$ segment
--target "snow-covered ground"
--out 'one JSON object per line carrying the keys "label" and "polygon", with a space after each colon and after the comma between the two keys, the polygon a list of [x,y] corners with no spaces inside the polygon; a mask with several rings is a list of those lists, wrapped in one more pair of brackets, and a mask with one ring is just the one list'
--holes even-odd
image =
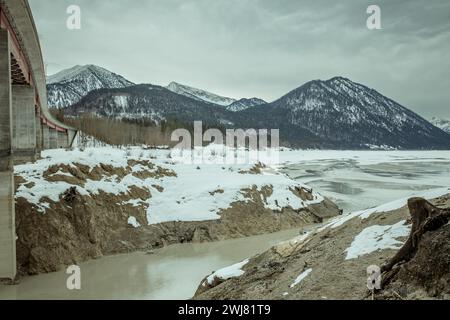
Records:
{"label": "snow-covered ground", "polygon": [[[142,179],[132,174],[150,170],[140,165],[133,165],[131,173],[122,178],[115,176],[105,176],[100,181],[87,179],[83,187],[77,185],[77,191],[82,195],[98,194],[101,190],[112,195],[127,194],[132,186],[149,189],[153,196],[143,202],[148,205],[147,221],[151,224],[173,221],[199,221],[219,219],[221,210],[229,208],[232,203],[247,200],[243,189],[251,189],[254,185],[260,192],[265,187],[273,188],[272,194],[263,200],[267,208],[278,210],[289,206],[296,210],[324,200],[320,194],[313,192],[313,200],[305,201],[296,196],[292,191],[295,187],[308,187],[268,168],[262,170],[261,174],[251,174],[247,172],[255,166],[255,162],[243,164],[222,164],[211,161],[206,164],[197,164],[185,163],[184,159],[173,160],[170,150],[148,150],[138,147],[123,149],[108,147],[87,148],[82,151],[78,149],[70,150],[47,150],[42,153],[43,159],[36,162],[15,167],[15,174],[25,179],[27,183],[21,185],[15,197],[23,197],[43,211],[50,206],[45,197],[55,202],[59,200],[60,195],[74,185],[64,181],[48,181],[42,176],[52,165],[63,165],[74,166],[75,163],[88,166],[92,169],[101,164],[119,168],[127,168],[129,160],[147,160],[154,164],[153,172],[160,167],[175,173],[177,175]],[[133,205],[139,205],[140,199],[131,199]]]}
{"label": "snow-covered ground", "polygon": [[377,250],[394,249],[400,249],[403,244],[404,243],[397,238],[407,237],[410,232],[411,228],[404,220],[392,225],[384,226],[374,225],[363,230],[360,234],[356,236],[352,244],[346,251],[347,253],[346,260],[355,259],[362,255],[369,254]]}
{"label": "snow-covered ground", "polygon": [[246,272],[242,270],[242,268],[249,263],[249,259],[246,259],[246,260],[228,267],[223,268],[217,271],[216,271],[209,276],[208,276],[206,281],[209,285],[213,284],[213,283],[216,278],[222,280],[226,280],[228,279],[242,276],[242,275]]}
{"label": "snow-covered ground", "polygon": [[[370,175],[369,184],[386,181],[391,185],[407,182],[412,185],[420,185],[417,189],[412,188],[407,197],[401,199],[399,205],[403,205],[408,197],[425,189],[434,195],[449,186],[450,176],[449,172],[450,151],[426,151],[422,152],[396,151],[320,151],[284,150],[279,153],[280,163],[263,168],[260,174],[242,173],[248,171],[258,162],[245,156],[232,164],[222,164],[222,155],[218,150],[224,147],[212,146],[200,152],[205,158],[197,164],[187,161],[193,158],[191,154],[185,154],[181,157],[173,157],[174,153],[169,150],[150,150],[140,147],[122,149],[106,146],[102,147],[68,150],[47,150],[42,153],[43,159],[33,164],[27,164],[15,167],[15,173],[33,184],[23,184],[19,189],[16,196],[25,198],[43,211],[50,205],[42,199],[46,197],[53,201],[58,201],[60,195],[73,185],[63,181],[51,182],[45,180],[42,175],[50,166],[62,164],[72,166],[75,162],[93,168],[100,164],[110,165],[114,167],[127,167],[129,160],[148,160],[157,166],[176,172],[176,176],[141,179],[131,174],[121,179],[117,177],[106,177],[100,181],[88,180],[83,187],[76,187],[81,195],[96,194],[101,190],[113,194],[127,193],[131,186],[145,187],[151,190],[152,197],[144,202],[148,207],[148,220],[150,224],[172,221],[198,221],[219,219],[221,210],[228,208],[233,202],[246,200],[242,190],[256,186],[259,191],[266,186],[273,187],[272,195],[264,199],[266,207],[275,210],[290,206],[296,210],[311,204],[321,202],[324,198],[318,193],[314,192],[314,199],[310,201],[303,201],[292,193],[292,187],[307,187],[302,183],[314,185],[318,190],[322,190],[316,180],[333,179],[340,183],[352,178],[361,182]],[[405,177],[398,175],[406,166],[426,162],[432,163],[435,167],[427,165],[424,170],[432,170],[419,177]],[[281,172],[285,172],[286,167],[300,177],[294,181]],[[395,173],[390,176],[377,173],[373,166],[381,166],[378,170],[389,170]],[[132,174],[148,169],[136,164],[132,169]],[[324,188],[324,194],[333,199],[343,195],[329,192]],[[358,193],[346,195],[350,201],[358,201]],[[134,199],[133,206],[142,204],[141,199]],[[237,152],[235,157],[241,157],[241,153]],[[396,192],[390,192],[394,197]]]}
{"label": "snow-covered ground", "polygon": [[[299,173],[290,176],[304,183],[314,182],[318,171],[322,173],[320,179],[327,181],[339,181],[346,178],[351,187],[361,186],[360,181],[365,179],[372,187],[377,189],[376,206],[369,202],[358,194],[343,194],[335,191],[335,197],[345,196],[352,199],[365,209],[352,211],[327,223],[324,228],[332,228],[346,223],[352,218],[360,218],[362,223],[374,213],[396,209],[404,206],[410,195],[433,198],[450,192],[450,151],[409,152],[405,151],[305,151],[285,150],[280,153],[281,164],[265,168],[262,175],[239,174],[239,171],[251,168],[253,164],[239,165],[190,165],[172,160],[169,150],[145,150],[141,148],[122,150],[111,148],[87,149],[83,152],[79,151],[50,150],[43,153],[44,159],[34,164],[15,167],[16,174],[23,176],[30,181],[42,182],[42,172],[52,164],[63,163],[70,164],[76,161],[93,167],[100,162],[117,166],[127,166],[127,159],[149,159],[154,163],[177,173],[178,177],[164,177],[155,181],[150,179],[146,183],[165,185],[163,194],[151,187],[153,197],[149,201],[150,205],[158,205],[162,213],[168,201],[175,210],[188,209],[190,216],[196,207],[218,208],[224,199],[233,199],[231,193],[227,194],[216,193],[212,197],[209,191],[216,191],[217,186],[225,187],[234,181],[235,196],[240,197],[237,185],[266,181],[276,181],[285,186],[297,183],[280,174],[287,167],[297,169],[290,169],[290,173]],[[142,268],[144,277],[130,289],[128,284],[136,277],[134,273],[124,273],[133,277],[125,279],[122,286],[107,287],[101,295],[117,294],[112,298],[123,297],[123,290],[129,290],[127,297],[137,295],[135,288],[141,286],[149,296],[160,298],[170,298],[179,297],[181,282],[193,292],[199,281],[213,270],[218,270],[215,274],[223,277],[232,276],[245,276],[243,269],[252,253],[246,252],[236,255],[244,246],[267,241],[258,239],[249,241],[243,240],[238,244],[232,244],[229,250],[233,255],[224,260],[219,259],[224,251],[221,243],[174,247],[166,249],[179,251],[169,253],[170,261],[161,259],[160,254],[150,255],[139,255],[139,259],[145,260],[137,267],[133,266],[133,271]],[[353,259],[375,251],[400,246],[400,238],[406,236],[409,229],[403,220],[394,225],[368,227],[354,237],[353,241],[346,251],[347,257]],[[19,190],[19,194],[24,194],[30,202],[42,195],[50,196],[64,188],[57,184],[43,184],[46,186]],[[408,185],[422,186],[422,188],[405,189],[408,196],[397,197],[395,192],[383,185],[377,185],[377,181],[392,185],[397,183],[403,188]],[[295,279],[300,272],[294,274],[286,286],[298,279],[305,285],[320,268],[315,268],[306,275],[302,272],[299,277]],[[310,232],[287,241],[295,245],[307,241],[314,232]],[[113,181],[104,181],[105,187],[119,192],[121,182]],[[166,278],[164,285],[155,287],[149,283],[148,277],[153,275],[152,282]],[[116,273],[123,277],[123,268],[130,268],[128,256],[124,256],[123,267]],[[216,213],[204,210],[198,217],[216,218]],[[201,251],[202,246],[213,246],[212,250],[206,253]],[[147,291],[150,286],[155,291],[164,291],[153,296]],[[187,195],[199,195],[199,201],[191,198],[181,199]],[[130,216],[129,225],[138,226],[138,222]],[[92,270],[104,272],[105,265],[100,265]],[[148,270],[148,259],[158,261]],[[129,204],[139,205],[141,200],[136,199]],[[197,279],[191,279],[191,273],[198,272]],[[409,174],[419,168],[421,173],[415,175]],[[88,186],[86,192],[97,189]],[[36,284],[32,283],[29,288],[38,288]],[[385,200],[392,197],[396,200],[390,202]],[[143,169],[137,166],[133,169],[137,171]],[[43,283],[47,283],[47,278],[41,278]],[[189,252],[188,256],[183,259],[185,252]],[[65,283],[58,278],[56,283]],[[60,292],[67,292],[64,286]],[[183,298],[190,297],[188,292]],[[312,168],[314,172],[305,172]],[[115,264],[107,261],[103,264]],[[208,202],[200,203],[207,198]],[[53,285],[49,291],[54,290]],[[219,269],[228,265],[232,266]],[[322,191],[319,187],[316,191]],[[168,272],[168,268],[174,272]],[[292,290],[300,288],[296,286]]]}
{"label": "snow-covered ground", "polygon": [[408,199],[412,197],[421,197],[430,200],[450,193],[450,187],[445,188],[441,188],[430,191],[424,192],[417,192],[410,196],[395,200],[396,201],[389,202],[376,207],[365,210],[357,211],[335,218],[330,222],[321,228],[321,230],[328,228],[336,228],[343,225],[350,220],[354,218],[367,219],[373,214],[377,213],[393,211],[401,208],[407,205]]}

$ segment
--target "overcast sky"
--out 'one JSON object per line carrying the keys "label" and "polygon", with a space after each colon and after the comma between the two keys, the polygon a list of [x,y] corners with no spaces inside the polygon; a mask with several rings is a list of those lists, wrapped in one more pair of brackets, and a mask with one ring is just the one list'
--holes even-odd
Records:
{"label": "overcast sky", "polygon": [[[372,2],[360,0],[335,1],[331,0],[106,0],[29,0],[41,39],[48,75],[75,65],[95,64],[120,74],[134,82],[164,85],[174,81],[208,90],[219,94],[236,98],[255,96],[272,101],[310,80],[344,76],[373,88],[427,118],[435,115],[450,118],[450,0],[393,0]],[[82,30],[66,29],[66,8],[72,4],[80,5],[82,14]],[[369,4],[378,4],[381,8],[382,30],[368,30],[366,26],[367,15],[366,10]]]}

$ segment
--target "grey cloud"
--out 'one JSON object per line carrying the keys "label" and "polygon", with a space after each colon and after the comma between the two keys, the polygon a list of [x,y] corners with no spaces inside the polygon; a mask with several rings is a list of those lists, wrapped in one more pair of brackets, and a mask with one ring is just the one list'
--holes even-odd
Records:
{"label": "grey cloud", "polygon": [[[365,25],[367,17],[366,7],[373,2],[357,0],[336,1],[262,0],[108,0],[30,0],[41,38],[49,74],[77,64],[99,64],[136,82],[165,85],[171,81],[177,81],[236,98],[257,96],[270,101],[308,81],[341,75],[370,86],[426,117],[436,115],[450,118],[450,58],[450,3],[446,0],[418,0],[378,1],[382,11],[383,30],[369,32]],[[83,28],[79,32],[65,29],[66,9],[69,4],[77,4],[81,6]]]}

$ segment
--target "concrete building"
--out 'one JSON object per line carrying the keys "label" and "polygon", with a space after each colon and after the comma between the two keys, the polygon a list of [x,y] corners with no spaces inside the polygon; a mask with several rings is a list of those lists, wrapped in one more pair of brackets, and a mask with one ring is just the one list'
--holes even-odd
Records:
{"label": "concrete building", "polygon": [[35,161],[40,155],[41,150],[51,148],[63,148],[70,147],[76,134],[74,129],[58,121],[51,116],[47,104],[46,79],[41,49],[38,36],[30,8],[26,0],[0,0],[0,278],[14,279],[16,275],[16,244],[13,169],[14,164]]}

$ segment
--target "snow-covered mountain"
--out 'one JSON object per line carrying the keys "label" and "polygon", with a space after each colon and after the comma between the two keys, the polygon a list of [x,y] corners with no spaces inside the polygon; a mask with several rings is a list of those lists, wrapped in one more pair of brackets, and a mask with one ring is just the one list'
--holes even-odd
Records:
{"label": "snow-covered mountain", "polygon": [[166,88],[171,91],[178,94],[200,101],[204,101],[204,102],[216,104],[222,106],[228,106],[237,101],[236,99],[225,97],[200,89],[195,88],[177,83],[172,81]]}
{"label": "snow-covered mountain", "polygon": [[78,102],[92,90],[107,88],[121,88],[133,85],[133,83],[118,75],[103,68],[93,65],[87,65],[83,66],[76,66],[72,68],[60,71],[60,72],[47,78],[48,103],[50,108],[64,108]]}
{"label": "snow-covered mountain", "polygon": [[251,98],[249,99],[243,98],[227,106],[227,110],[234,112],[242,111],[255,106],[266,104],[267,102],[261,99],[257,98]]}
{"label": "snow-covered mountain", "polygon": [[433,117],[430,122],[437,127],[450,134],[450,121],[449,119],[445,119],[434,117]]}
{"label": "snow-covered mountain", "polygon": [[68,114],[93,113],[100,116],[122,118],[148,119],[158,122],[165,120],[172,120],[190,125],[194,121],[203,121],[205,125],[213,127],[217,125],[227,128],[279,129],[281,142],[285,146],[309,148],[354,149],[450,149],[450,135],[435,126],[420,116],[374,90],[345,78],[337,77],[326,81],[311,81],[273,102],[250,107],[241,111],[229,110],[228,106],[221,107],[217,102],[225,103],[223,99],[214,98],[200,89],[201,93],[190,90],[195,94],[208,97],[206,101],[192,94],[174,92],[175,88],[181,89],[175,83],[171,89],[152,85],[139,85],[115,89],[104,89],[92,91],[80,101],[66,110]]}
{"label": "snow-covered mountain", "polygon": [[102,117],[114,118],[145,119],[158,123],[167,120],[172,120],[186,124],[190,124],[197,120],[201,120],[208,124],[214,125],[221,124],[229,124],[233,114],[222,107],[175,93],[163,87],[147,84],[143,84],[123,88],[107,89],[103,89],[92,91],[77,103],[65,109],[65,113],[71,115],[76,115],[84,113],[90,113]]}
{"label": "snow-covered mountain", "polygon": [[450,148],[449,135],[418,115],[374,90],[345,78],[336,77],[326,81],[311,81],[296,89],[274,102],[257,108],[252,108],[242,112],[242,118],[251,125],[262,127],[266,126],[280,128],[281,138],[301,146],[315,146],[323,148],[345,148],[356,149],[368,147],[381,146],[404,149],[421,149]]}

